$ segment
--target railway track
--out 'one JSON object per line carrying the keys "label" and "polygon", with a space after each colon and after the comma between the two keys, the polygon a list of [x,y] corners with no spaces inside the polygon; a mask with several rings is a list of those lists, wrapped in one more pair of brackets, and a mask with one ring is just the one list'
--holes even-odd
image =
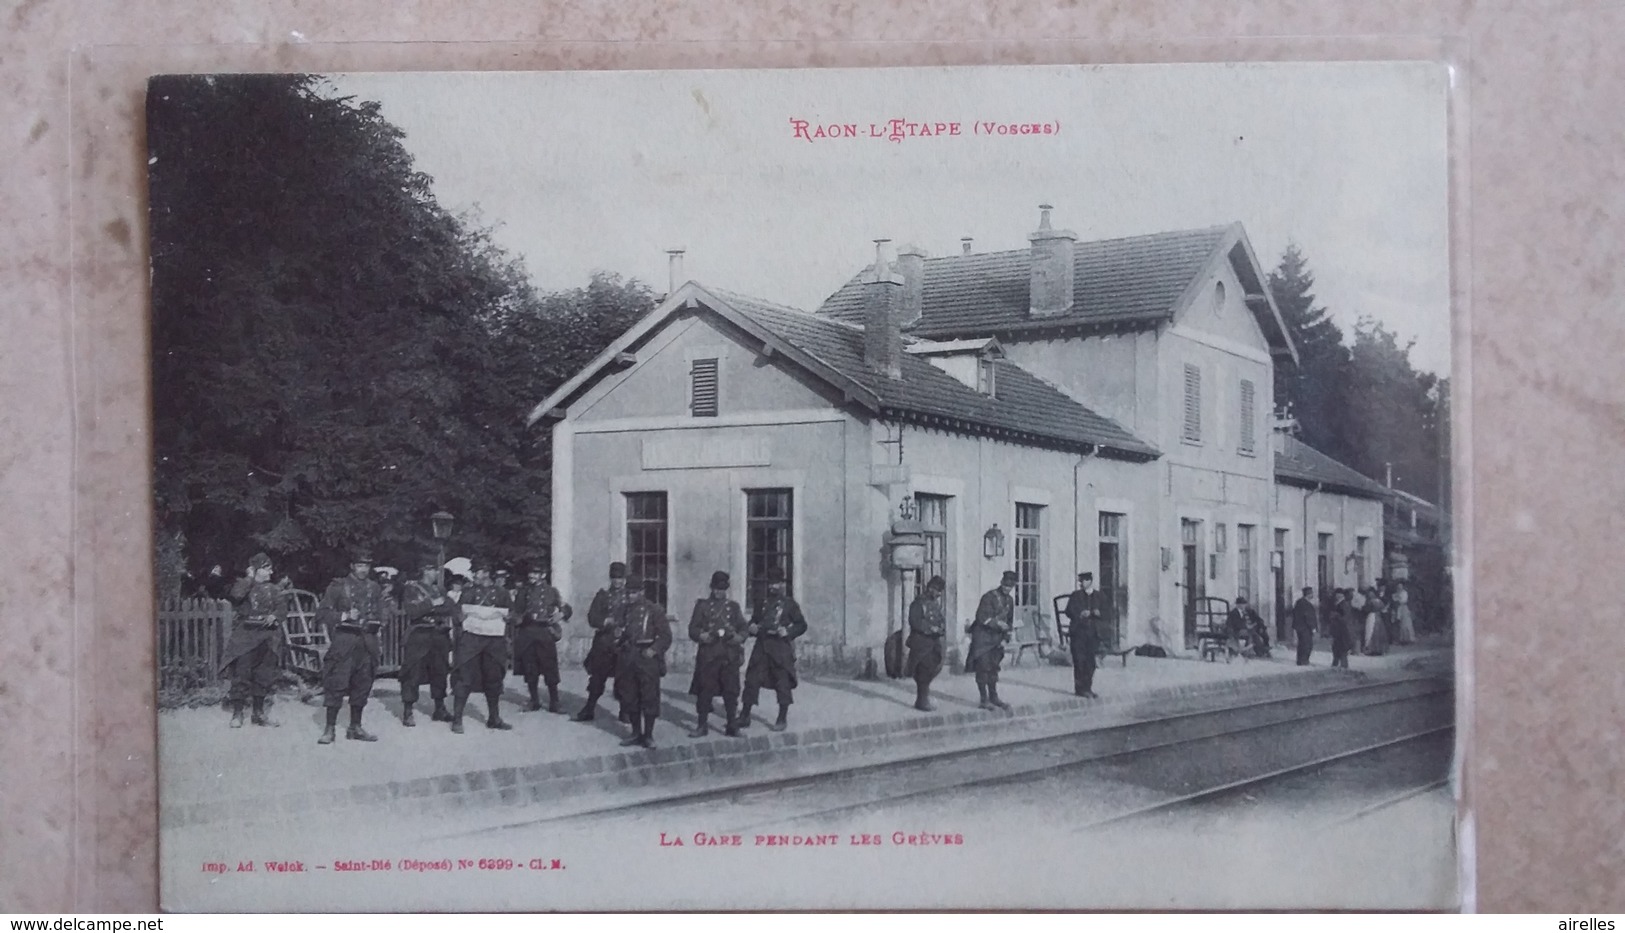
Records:
{"label": "railway track", "polygon": [[1451,688],[1448,682],[1431,678],[1357,685],[1335,691],[1265,700],[1230,708],[1184,711],[1130,723],[1059,736],[1019,740],[995,747],[942,753],[906,761],[863,765],[834,773],[687,792],[657,800],[601,807],[564,815],[506,823],[456,836],[544,827],[560,828],[653,818],[676,824],[689,815],[742,832],[797,821],[856,818],[866,814],[929,811],[973,796],[991,800],[1044,792],[1043,784],[1093,786],[1077,825],[1103,827],[1169,811],[1450,730]]}

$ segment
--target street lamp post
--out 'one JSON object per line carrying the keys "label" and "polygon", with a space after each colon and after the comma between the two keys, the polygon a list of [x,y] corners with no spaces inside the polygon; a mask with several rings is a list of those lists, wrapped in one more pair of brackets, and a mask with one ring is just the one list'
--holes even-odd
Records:
{"label": "street lamp post", "polygon": [[455,517],[447,511],[439,511],[431,515],[432,533],[438,545],[437,584],[442,590],[444,586],[444,567],[446,560],[445,554],[446,542],[450,537]]}

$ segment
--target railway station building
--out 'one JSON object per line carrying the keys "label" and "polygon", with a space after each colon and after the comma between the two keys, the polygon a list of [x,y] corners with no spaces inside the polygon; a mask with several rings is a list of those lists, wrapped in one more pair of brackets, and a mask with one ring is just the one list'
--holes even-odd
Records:
{"label": "railway station building", "polygon": [[[1295,361],[1295,351],[1241,224],[1089,242],[1054,227],[1046,206],[1025,248],[937,257],[879,242],[875,260],[811,312],[679,278],[660,305],[535,408],[530,420],[552,438],[552,557],[555,583],[577,602],[602,586],[609,561],[624,560],[649,581],[650,593],[682,617],[717,568],[732,573],[735,598],[754,600],[772,566],[783,570],[809,621],[808,643],[877,651],[921,581],[940,573],[958,633],[1005,569],[1018,573],[1017,604],[1053,617],[1053,600],[1074,588],[1076,573],[1091,570],[1113,605],[1106,640],[1124,646],[1152,643],[1178,654],[1194,647],[1194,600],[1246,596],[1273,624],[1301,586],[1356,586],[1380,571],[1386,489],[1274,427],[1273,370]],[[923,567],[902,573],[888,560],[888,535],[906,514],[923,532]]]}

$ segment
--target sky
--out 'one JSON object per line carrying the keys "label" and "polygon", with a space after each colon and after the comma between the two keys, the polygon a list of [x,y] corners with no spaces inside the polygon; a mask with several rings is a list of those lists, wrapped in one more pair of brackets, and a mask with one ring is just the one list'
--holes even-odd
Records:
{"label": "sky", "polygon": [[[446,209],[472,212],[504,248],[520,256],[539,290],[576,288],[599,270],[640,278],[662,293],[668,285],[667,249],[685,249],[684,278],[810,310],[873,259],[876,237],[919,246],[932,255],[954,254],[968,235],[978,252],[1026,247],[1043,203],[1053,204],[1053,224],[1088,240],[1241,222],[1263,266],[1272,269],[1289,241],[1299,245],[1316,277],[1316,295],[1347,331],[1365,314],[1416,343],[1411,355],[1417,367],[1443,374],[1450,368],[1446,103],[1448,73],[1429,63],[1297,63],[844,70],[367,74],[331,76],[334,93],[379,102]],[[945,127],[941,134],[888,138],[890,120]],[[989,124],[1050,126],[1050,133],[982,133]],[[816,138],[818,126],[853,125],[860,135]]]}

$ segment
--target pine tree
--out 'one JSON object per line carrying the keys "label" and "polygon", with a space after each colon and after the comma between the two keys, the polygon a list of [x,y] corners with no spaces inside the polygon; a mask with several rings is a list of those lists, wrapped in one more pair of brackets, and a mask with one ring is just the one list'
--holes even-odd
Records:
{"label": "pine tree", "polygon": [[1275,405],[1289,409],[1298,424],[1301,439],[1332,457],[1347,461],[1351,452],[1338,422],[1347,404],[1347,386],[1351,357],[1342,332],[1325,307],[1316,304],[1313,273],[1297,244],[1288,244],[1276,269],[1268,275],[1268,286],[1299,354],[1299,365],[1278,365],[1275,370]]}

